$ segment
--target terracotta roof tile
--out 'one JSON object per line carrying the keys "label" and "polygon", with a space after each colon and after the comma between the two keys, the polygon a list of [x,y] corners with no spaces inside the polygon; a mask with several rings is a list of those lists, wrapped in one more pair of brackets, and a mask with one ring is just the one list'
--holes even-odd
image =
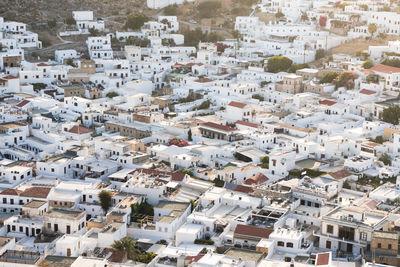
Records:
{"label": "terracotta roof tile", "polygon": [[239,108],[241,108],[241,109],[247,106],[247,104],[239,102],[233,101],[232,101],[227,105]]}
{"label": "terracotta roof tile", "polygon": [[263,174],[261,173],[258,174],[254,175],[251,177],[245,180],[243,183],[247,185],[254,185],[252,184],[258,185],[262,184],[270,179]]}
{"label": "terracotta roof tile", "polygon": [[326,100],[321,100],[320,99],[319,104],[324,105],[331,106],[336,104],[337,102],[325,99]]}
{"label": "terracotta roof tile", "polygon": [[321,254],[317,254],[317,258],[316,263],[317,266],[324,265],[328,265],[330,261],[330,253],[319,253]]}
{"label": "terracotta roof tile", "polygon": [[234,232],[234,236],[241,235],[249,236],[253,237],[262,238],[269,238],[269,236],[273,231],[273,229],[267,228],[262,228],[254,226],[248,225],[238,224],[235,229]]}
{"label": "terracotta roof tile", "polygon": [[364,89],[360,91],[361,94],[370,95],[372,95],[378,93],[375,91],[370,90],[366,89]]}
{"label": "terracotta roof tile", "polygon": [[32,187],[28,188],[19,195],[25,197],[39,198],[46,199],[51,190],[51,188],[49,187]]}
{"label": "terracotta roof tile", "polygon": [[400,68],[389,66],[381,64],[379,64],[371,68],[370,69],[370,70],[375,72],[390,73],[400,73]]}
{"label": "terracotta roof tile", "polygon": [[92,129],[86,128],[82,126],[73,126],[69,131],[70,133],[79,134],[85,134],[93,132],[93,130]]}
{"label": "terracotta roof tile", "polygon": [[41,63],[37,64],[37,66],[41,67],[50,66],[46,63]]}
{"label": "terracotta roof tile", "polygon": [[16,105],[16,106],[21,108],[28,104],[29,103],[31,102],[27,100],[24,100],[22,101]]}
{"label": "terracotta roof tile", "polygon": [[10,75],[3,77],[3,79],[8,79],[6,80],[12,79],[16,79],[17,77]]}
{"label": "terracotta roof tile", "polygon": [[256,128],[260,127],[259,126],[258,124],[244,121],[240,120],[239,120],[235,123],[237,124],[246,126]]}
{"label": "terracotta roof tile", "polygon": [[194,81],[200,83],[206,83],[214,81],[208,78],[201,78]]}
{"label": "terracotta roof tile", "polygon": [[132,174],[136,172],[140,172],[151,175],[158,175],[162,174],[163,175],[167,175],[171,176],[171,180],[174,181],[179,181],[177,182],[183,181],[186,175],[187,174],[181,173],[177,173],[165,171],[159,171],[161,170],[152,169],[138,168],[136,169],[129,174]]}
{"label": "terracotta roof tile", "polygon": [[6,189],[2,191],[0,193],[2,195],[19,195],[23,192],[22,191],[15,189]]}
{"label": "terracotta roof tile", "polygon": [[328,174],[334,178],[334,179],[339,180],[349,176],[353,174],[351,173],[347,170],[345,169],[343,169],[338,171],[332,172],[331,172]]}
{"label": "terracotta roof tile", "polygon": [[210,122],[206,122],[201,125],[204,126],[220,130],[224,131],[229,132],[235,131],[236,130],[228,126],[222,125],[216,123]]}

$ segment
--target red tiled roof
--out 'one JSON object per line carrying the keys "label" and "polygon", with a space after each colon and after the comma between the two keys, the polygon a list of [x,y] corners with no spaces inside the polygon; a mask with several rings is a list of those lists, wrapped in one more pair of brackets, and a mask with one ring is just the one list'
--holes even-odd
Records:
{"label": "red tiled roof", "polygon": [[16,79],[17,77],[10,75],[3,77],[3,79],[8,79],[6,80],[12,79]]}
{"label": "red tiled roof", "polygon": [[321,100],[320,99],[319,104],[324,105],[331,106],[336,104],[337,102],[325,99],[326,100]]}
{"label": "red tiled roof", "polygon": [[177,181],[179,182],[184,180],[186,174],[182,173],[177,173],[165,171],[159,171],[161,170],[152,169],[138,168],[133,171],[129,173],[132,174],[136,172],[141,172],[147,174],[153,175],[157,175],[161,174],[163,175],[167,175],[171,176],[171,180],[173,181]]}
{"label": "red tiled roof", "polygon": [[324,265],[328,265],[330,260],[330,253],[319,253],[321,254],[317,254],[317,258],[316,263],[317,266]]}
{"label": "red tiled roof", "polygon": [[273,231],[273,229],[266,228],[262,228],[254,226],[248,225],[238,224],[235,229],[234,232],[234,236],[237,235],[242,235],[255,237],[262,238],[269,238],[269,236]]}
{"label": "red tiled roof", "polygon": [[88,128],[86,128],[82,126],[73,126],[69,131],[70,133],[79,134],[86,134],[92,132],[93,132],[93,130]]}
{"label": "red tiled roof", "polygon": [[46,199],[51,190],[51,188],[47,187],[32,187],[28,188],[20,194],[20,196],[36,198],[39,198]]}
{"label": "red tiled roof", "polygon": [[182,66],[182,64],[177,63],[172,66],[174,68],[181,68]]}
{"label": "red tiled roof", "polygon": [[353,174],[351,173],[345,169],[343,169],[338,171],[332,172],[331,172],[328,174],[334,178],[334,179],[339,180],[349,176]]}
{"label": "red tiled roof", "polygon": [[216,129],[222,130],[227,132],[231,132],[235,130],[235,129],[232,128],[228,126],[222,125],[216,123],[210,122],[206,122],[201,125]]}
{"label": "red tiled roof", "polygon": [[238,185],[234,188],[234,190],[233,191],[247,194],[251,193],[253,190],[252,188],[248,186]]}
{"label": "red tiled roof", "polygon": [[31,102],[27,100],[24,100],[22,101],[16,105],[16,106],[21,108],[28,104],[29,103]]}
{"label": "red tiled roof", "polygon": [[389,66],[381,64],[379,64],[371,68],[370,69],[370,70],[375,72],[390,73],[398,73],[400,72],[400,68]]}
{"label": "red tiled roof", "polygon": [[238,124],[250,127],[257,128],[259,127],[259,125],[255,123],[248,122],[240,120],[239,120],[235,123]]}
{"label": "red tiled roof", "polygon": [[49,66],[48,64],[44,63],[40,63],[36,65],[42,67]]}
{"label": "red tiled roof", "polygon": [[247,185],[251,185],[255,184],[257,185],[262,184],[270,179],[263,174],[261,173],[254,175],[248,179],[246,179],[243,183]]}
{"label": "red tiled roof", "polygon": [[195,82],[204,83],[212,82],[214,80],[212,80],[208,78],[202,78],[195,80]]}
{"label": "red tiled roof", "polygon": [[0,195],[19,195],[23,192],[22,191],[15,189],[6,189],[2,191],[1,190]]}
{"label": "red tiled roof", "polygon": [[202,63],[194,63],[193,62],[186,64],[187,67],[191,67],[197,65],[197,66],[201,66],[204,64]]}
{"label": "red tiled roof", "polygon": [[364,89],[360,91],[361,94],[370,95],[376,94],[376,91],[368,90],[369,89]]}
{"label": "red tiled roof", "polygon": [[245,107],[247,104],[239,102],[233,101],[232,101],[227,105],[239,108],[241,108],[241,109]]}

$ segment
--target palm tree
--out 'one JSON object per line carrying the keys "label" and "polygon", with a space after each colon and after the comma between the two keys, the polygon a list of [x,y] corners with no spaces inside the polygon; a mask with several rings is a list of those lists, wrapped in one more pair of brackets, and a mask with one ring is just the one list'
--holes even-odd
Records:
{"label": "palm tree", "polygon": [[136,241],[131,238],[128,236],[116,241],[115,240],[111,247],[118,251],[123,252],[126,254],[129,259],[136,260],[137,254]]}

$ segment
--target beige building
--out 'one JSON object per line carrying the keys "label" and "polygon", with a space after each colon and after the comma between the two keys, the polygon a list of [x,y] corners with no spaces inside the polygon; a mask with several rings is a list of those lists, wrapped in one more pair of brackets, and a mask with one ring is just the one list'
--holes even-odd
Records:
{"label": "beige building", "polygon": [[293,94],[301,93],[303,89],[303,77],[298,75],[292,74],[291,74],[284,77],[282,82],[278,83],[276,83],[275,87],[277,91]]}

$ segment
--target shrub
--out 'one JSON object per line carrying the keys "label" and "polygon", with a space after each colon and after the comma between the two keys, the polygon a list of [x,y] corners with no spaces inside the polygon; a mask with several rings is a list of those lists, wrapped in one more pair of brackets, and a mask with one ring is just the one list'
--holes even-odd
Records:
{"label": "shrub", "polygon": [[215,17],[217,13],[221,6],[221,3],[218,1],[206,1],[208,2],[203,2],[198,5],[198,12],[200,17],[203,18],[210,18]]}
{"label": "shrub", "polygon": [[315,59],[317,60],[322,58],[325,57],[326,51],[323,49],[318,49],[316,52]]}
{"label": "shrub", "polygon": [[253,97],[251,98],[259,100],[260,101],[264,101],[264,97],[259,94],[255,94],[251,96]]}
{"label": "shrub", "polygon": [[106,94],[106,97],[111,98],[113,98],[119,95],[117,92],[110,92]]}
{"label": "shrub", "polygon": [[371,60],[367,60],[365,61],[364,61],[362,66],[363,66],[364,69],[369,69],[373,67],[373,62]]}
{"label": "shrub", "polygon": [[189,143],[187,141],[180,138],[173,138],[168,141],[168,145],[170,146],[174,145],[180,147],[184,147],[189,145]]}
{"label": "shrub", "polygon": [[174,5],[168,5],[168,6],[164,8],[164,15],[170,16],[174,16],[178,15],[178,7],[175,3]]}
{"label": "shrub", "polygon": [[196,244],[209,245],[214,245],[214,241],[210,240],[202,239],[195,239],[194,243]]}
{"label": "shrub", "polygon": [[148,17],[141,13],[136,13],[138,14],[132,14],[128,15],[127,20],[124,27],[125,29],[138,30],[144,25],[144,23],[148,21]]}

